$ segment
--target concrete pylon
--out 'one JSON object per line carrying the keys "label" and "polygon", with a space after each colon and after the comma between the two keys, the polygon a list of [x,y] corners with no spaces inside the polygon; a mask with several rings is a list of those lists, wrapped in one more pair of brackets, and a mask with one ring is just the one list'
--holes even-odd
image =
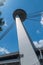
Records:
{"label": "concrete pylon", "polygon": [[[20,14],[20,13],[23,13],[24,12],[24,14],[27,14],[25,12],[21,10],[21,12],[20,12],[20,10],[19,10],[19,13],[17,13],[17,11],[16,11],[16,14],[17,16],[15,17],[15,21],[16,21],[16,28],[17,28],[17,37],[18,37],[19,53],[20,53],[20,55],[23,54],[23,57],[20,58],[20,63],[21,63],[21,65],[40,65],[40,63],[35,53],[34,49],[33,49],[32,43],[31,43],[30,38],[28,36],[24,27],[22,23],[22,21],[24,21],[26,17],[26,15],[21,18],[21,16],[22,14]],[[15,15],[15,13],[12,14]],[[18,15],[19,14],[19,15]],[[20,16],[19,16],[20,15]],[[23,17],[24,17],[24,18]],[[23,18],[23,19],[22,19]]]}

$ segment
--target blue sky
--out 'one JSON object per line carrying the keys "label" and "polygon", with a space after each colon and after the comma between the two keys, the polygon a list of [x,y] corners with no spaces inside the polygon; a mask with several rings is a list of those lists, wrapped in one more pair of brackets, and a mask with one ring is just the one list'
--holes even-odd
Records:
{"label": "blue sky", "polygon": [[[0,10],[2,12],[2,15],[0,17],[4,18],[4,20],[6,22],[7,25],[6,26],[3,26],[3,28],[4,29],[3,32],[0,32],[0,37],[9,27],[13,23],[15,24],[13,25],[12,29],[5,35],[5,37],[2,38],[0,41],[0,49],[2,49],[2,53],[5,50],[5,52],[8,51],[8,54],[10,52],[12,53],[12,52],[18,51],[20,49],[18,47],[17,31],[16,31],[16,25],[14,19],[13,19],[13,11],[15,11],[16,9],[24,9],[26,12],[27,13],[27,19],[24,21],[24,23],[23,23],[26,28],[26,30],[27,30],[32,40],[32,41],[39,42],[41,40],[43,41],[43,22],[40,21],[43,20],[43,16],[40,16],[35,18],[33,17],[33,19],[32,20],[28,19],[30,15],[37,14],[35,12],[42,11],[43,12],[43,0],[6,0],[6,2],[4,6],[0,7]],[[34,19],[36,19],[34,20]],[[5,49],[3,50],[3,49]],[[0,54],[1,54],[1,53]],[[2,54],[3,54],[3,53]]]}

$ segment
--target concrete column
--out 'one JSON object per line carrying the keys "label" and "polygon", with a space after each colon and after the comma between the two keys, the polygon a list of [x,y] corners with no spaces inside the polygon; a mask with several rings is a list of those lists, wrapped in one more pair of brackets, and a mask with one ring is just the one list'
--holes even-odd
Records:
{"label": "concrete column", "polygon": [[24,55],[23,56],[21,59],[20,57],[21,65],[40,65],[39,61],[37,57],[31,44],[31,42],[27,35],[27,34],[24,27],[23,28],[22,22],[19,17],[15,17],[16,21],[17,33],[18,41],[19,49],[19,53]]}

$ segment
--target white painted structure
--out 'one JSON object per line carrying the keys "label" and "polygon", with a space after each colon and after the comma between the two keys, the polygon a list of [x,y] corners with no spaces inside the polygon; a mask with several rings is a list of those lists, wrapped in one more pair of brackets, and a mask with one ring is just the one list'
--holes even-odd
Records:
{"label": "white painted structure", "polygon": [[19,49],[19,53],[24,55],[23,56],[20,60],[21,61],[21,65],[40,65],[40,63],[37,57],[31,44],[31,42],[27,35],[27,34],[24,27],[23,28],[22,22],[19,17],[17,17],[15,18],[16,22],[17,32],[18,41]]}

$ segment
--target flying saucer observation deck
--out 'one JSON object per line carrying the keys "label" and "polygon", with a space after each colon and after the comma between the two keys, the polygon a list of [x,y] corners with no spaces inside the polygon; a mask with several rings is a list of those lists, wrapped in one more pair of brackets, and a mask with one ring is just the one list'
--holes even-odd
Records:
{"label": "flying saucer observation deck", "polygon": [[27,15],[26,12],[22,9],[18,9],[13,12],[13,15],[14,21],[16,17],[20,17],[20,18],[22,22],[25,21],[26,17],[27,19]]}

